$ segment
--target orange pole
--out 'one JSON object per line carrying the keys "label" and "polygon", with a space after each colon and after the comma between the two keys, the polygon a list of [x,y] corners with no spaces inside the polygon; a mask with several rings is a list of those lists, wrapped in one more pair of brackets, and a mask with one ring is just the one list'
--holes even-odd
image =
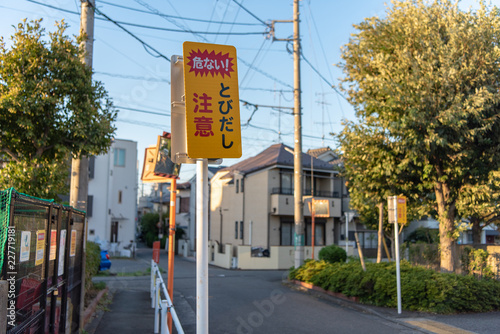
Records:
{"label": "orange pole", "polygon": [[314,261],[314,255],[315,237],[315,212],[314,203],[314,199],[312,199],[311,207],[312,209],[311,215],[312,219],[312,229],[311,236],[312,254],[312,258]]}
{"label": "orange pole", "polygon": [[[176,189],[177,191],[176,179],[172,178],[171,180],[170,195],[170,213],[169,234],[168,257],[168,273],[167,288],[170,298],[170,299],[173,304],[173,290],[174,268],[174,244],[176,224],[175,222],[176,212]],[[169,333],[172,333],[172,317],[170,312],[168,312],[168,323]]]}

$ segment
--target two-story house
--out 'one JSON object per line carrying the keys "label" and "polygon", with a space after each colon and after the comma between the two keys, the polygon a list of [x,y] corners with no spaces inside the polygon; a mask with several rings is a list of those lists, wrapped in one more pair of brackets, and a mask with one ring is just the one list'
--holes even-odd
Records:
{"label": "two-story house", "polygon": [[[238,267],[244,269],[284,269],[293,266],[294,249],[293,242],[295,229],[294,218],[294,204],[293,149],[282,144],[277,144],[271,146],[259,154],[229,167],[220,170],[211,178],[210,199],[209,253],[214,264],[226,267]],[[333,165],[304,153],[302,157],[303,167],[303,189],[305,233],[305,258],[311,258],[311,244],[312,226],[310,207],[311,197],[328,201],[329,216],[315,219],[315,259],[322,246],[333,244],[340,238],[339,226],[342,215],[342,193],[343,183]]]}

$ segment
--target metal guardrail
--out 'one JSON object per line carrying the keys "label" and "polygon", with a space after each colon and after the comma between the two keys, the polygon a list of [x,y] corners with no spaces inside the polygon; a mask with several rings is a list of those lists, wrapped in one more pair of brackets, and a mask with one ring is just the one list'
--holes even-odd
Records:
{"label": "metal guardrail", "polygon": [[[151,259],[151,285],[150,287],[152,303],[151,305],[155,310],[154,333],[160,333],[160,325],[161,327],[161,334],[170,334],[168,327],[167,314],[169,311],[178,334],[184,334],[184,332],[175,310],[160,272],[159,268],[155,262]],[[165,299],[162,298],[162,292],[164,297]]]}

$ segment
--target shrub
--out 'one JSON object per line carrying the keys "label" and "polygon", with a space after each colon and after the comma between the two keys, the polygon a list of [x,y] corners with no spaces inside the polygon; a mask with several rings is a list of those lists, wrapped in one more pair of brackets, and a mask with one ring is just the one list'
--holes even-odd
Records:
{"label": "shrub", "polygon": [[488,263],[488,258],[489,254],[486,250],[480,249],[476,249],[469,247],[465,247],[463,251],[461,256],[462,268],[466,274],[472,274],[477,277],[482,278],[494,278],[494,274],[491,267]]}
{"label": "shrub", "polygon": [[347,258],[347,254],[346,254],[345,250],[335,245],[330,245],[320,250],[319,255],[319,259],[331,263],[341,262],[345,262]]}
{"label": "shrub", "polygon": [[[401,261],[401,283],[402,305],[405,310],[424,311],[442,313],[467,312],[480,312],[500,310],[500,282],[486,279],[478,280],[472,275],[464,276],[453,274],[443,274],[418,266],[413,266],[405,261]],[[396,266],[394,262],[388,263],[367,263],[365,272],[359,263],[328,263],[324,261],[310,261],[305,262],[303,266],[291,271],[289,277],[295,279],[311,283],[326,290],[343,293],[347,296],[359,296],[360,302],[379,306],[392,307],[397,307],[396,274]]]}
{"label": "shrub", "polygon": [[100,257],[100,249],[99,245],[93,242],[87,241],[86,246],[85,270],[85,286],[87,291],[92,285],[92,277],[96,275],[99,271]]}

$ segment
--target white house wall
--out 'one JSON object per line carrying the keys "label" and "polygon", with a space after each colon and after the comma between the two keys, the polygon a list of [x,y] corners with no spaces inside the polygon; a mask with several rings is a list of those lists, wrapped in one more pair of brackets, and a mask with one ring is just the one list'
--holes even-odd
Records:
{"label": "white house wall", "polygon": [[110,165],[111,154],[107,154],[95,157],[94,170],[94,178],[89,180],[88,190],[89,194],[93,196],[92,216],[88,218],[88,240],[91,241],[102,240],[109,241],[110,237],[109,220],[108,209],[109,199],[108,197],[111,174]]}
{"label": "white house wall", "polygon": [[[89,218],[88,236],[88,240],[93,241],[101,240],[109,243],[111,236],[111,224],[112,220],[118,221],[118,250],[130,243],[130,240],[135,240],[137,206],[137,143],[133,141],[116,139],[113,143],[108,153],[95,158],[94,178],[89,180],[89,195],[93,195],[93,200],[92,217]],[[125,167],[114,166],[114,148],[125,149]],[[119,193],[121,190],[121,203],[119,203]]]}
{"label": "white house wall", "polygon": [[[119,222],[118,240],[120,248],[129,244],[131,240],[135,240],[136,223],[137,187],[137,143],[132,141],[120,140],[115,140],[112,149],[118,148],[125,149],[125,167],[113,166],[113,185],[111,195],[111,213],[112,217],[117,217]],[[119,192],[122,193],[121,203],[119,203]]]}

